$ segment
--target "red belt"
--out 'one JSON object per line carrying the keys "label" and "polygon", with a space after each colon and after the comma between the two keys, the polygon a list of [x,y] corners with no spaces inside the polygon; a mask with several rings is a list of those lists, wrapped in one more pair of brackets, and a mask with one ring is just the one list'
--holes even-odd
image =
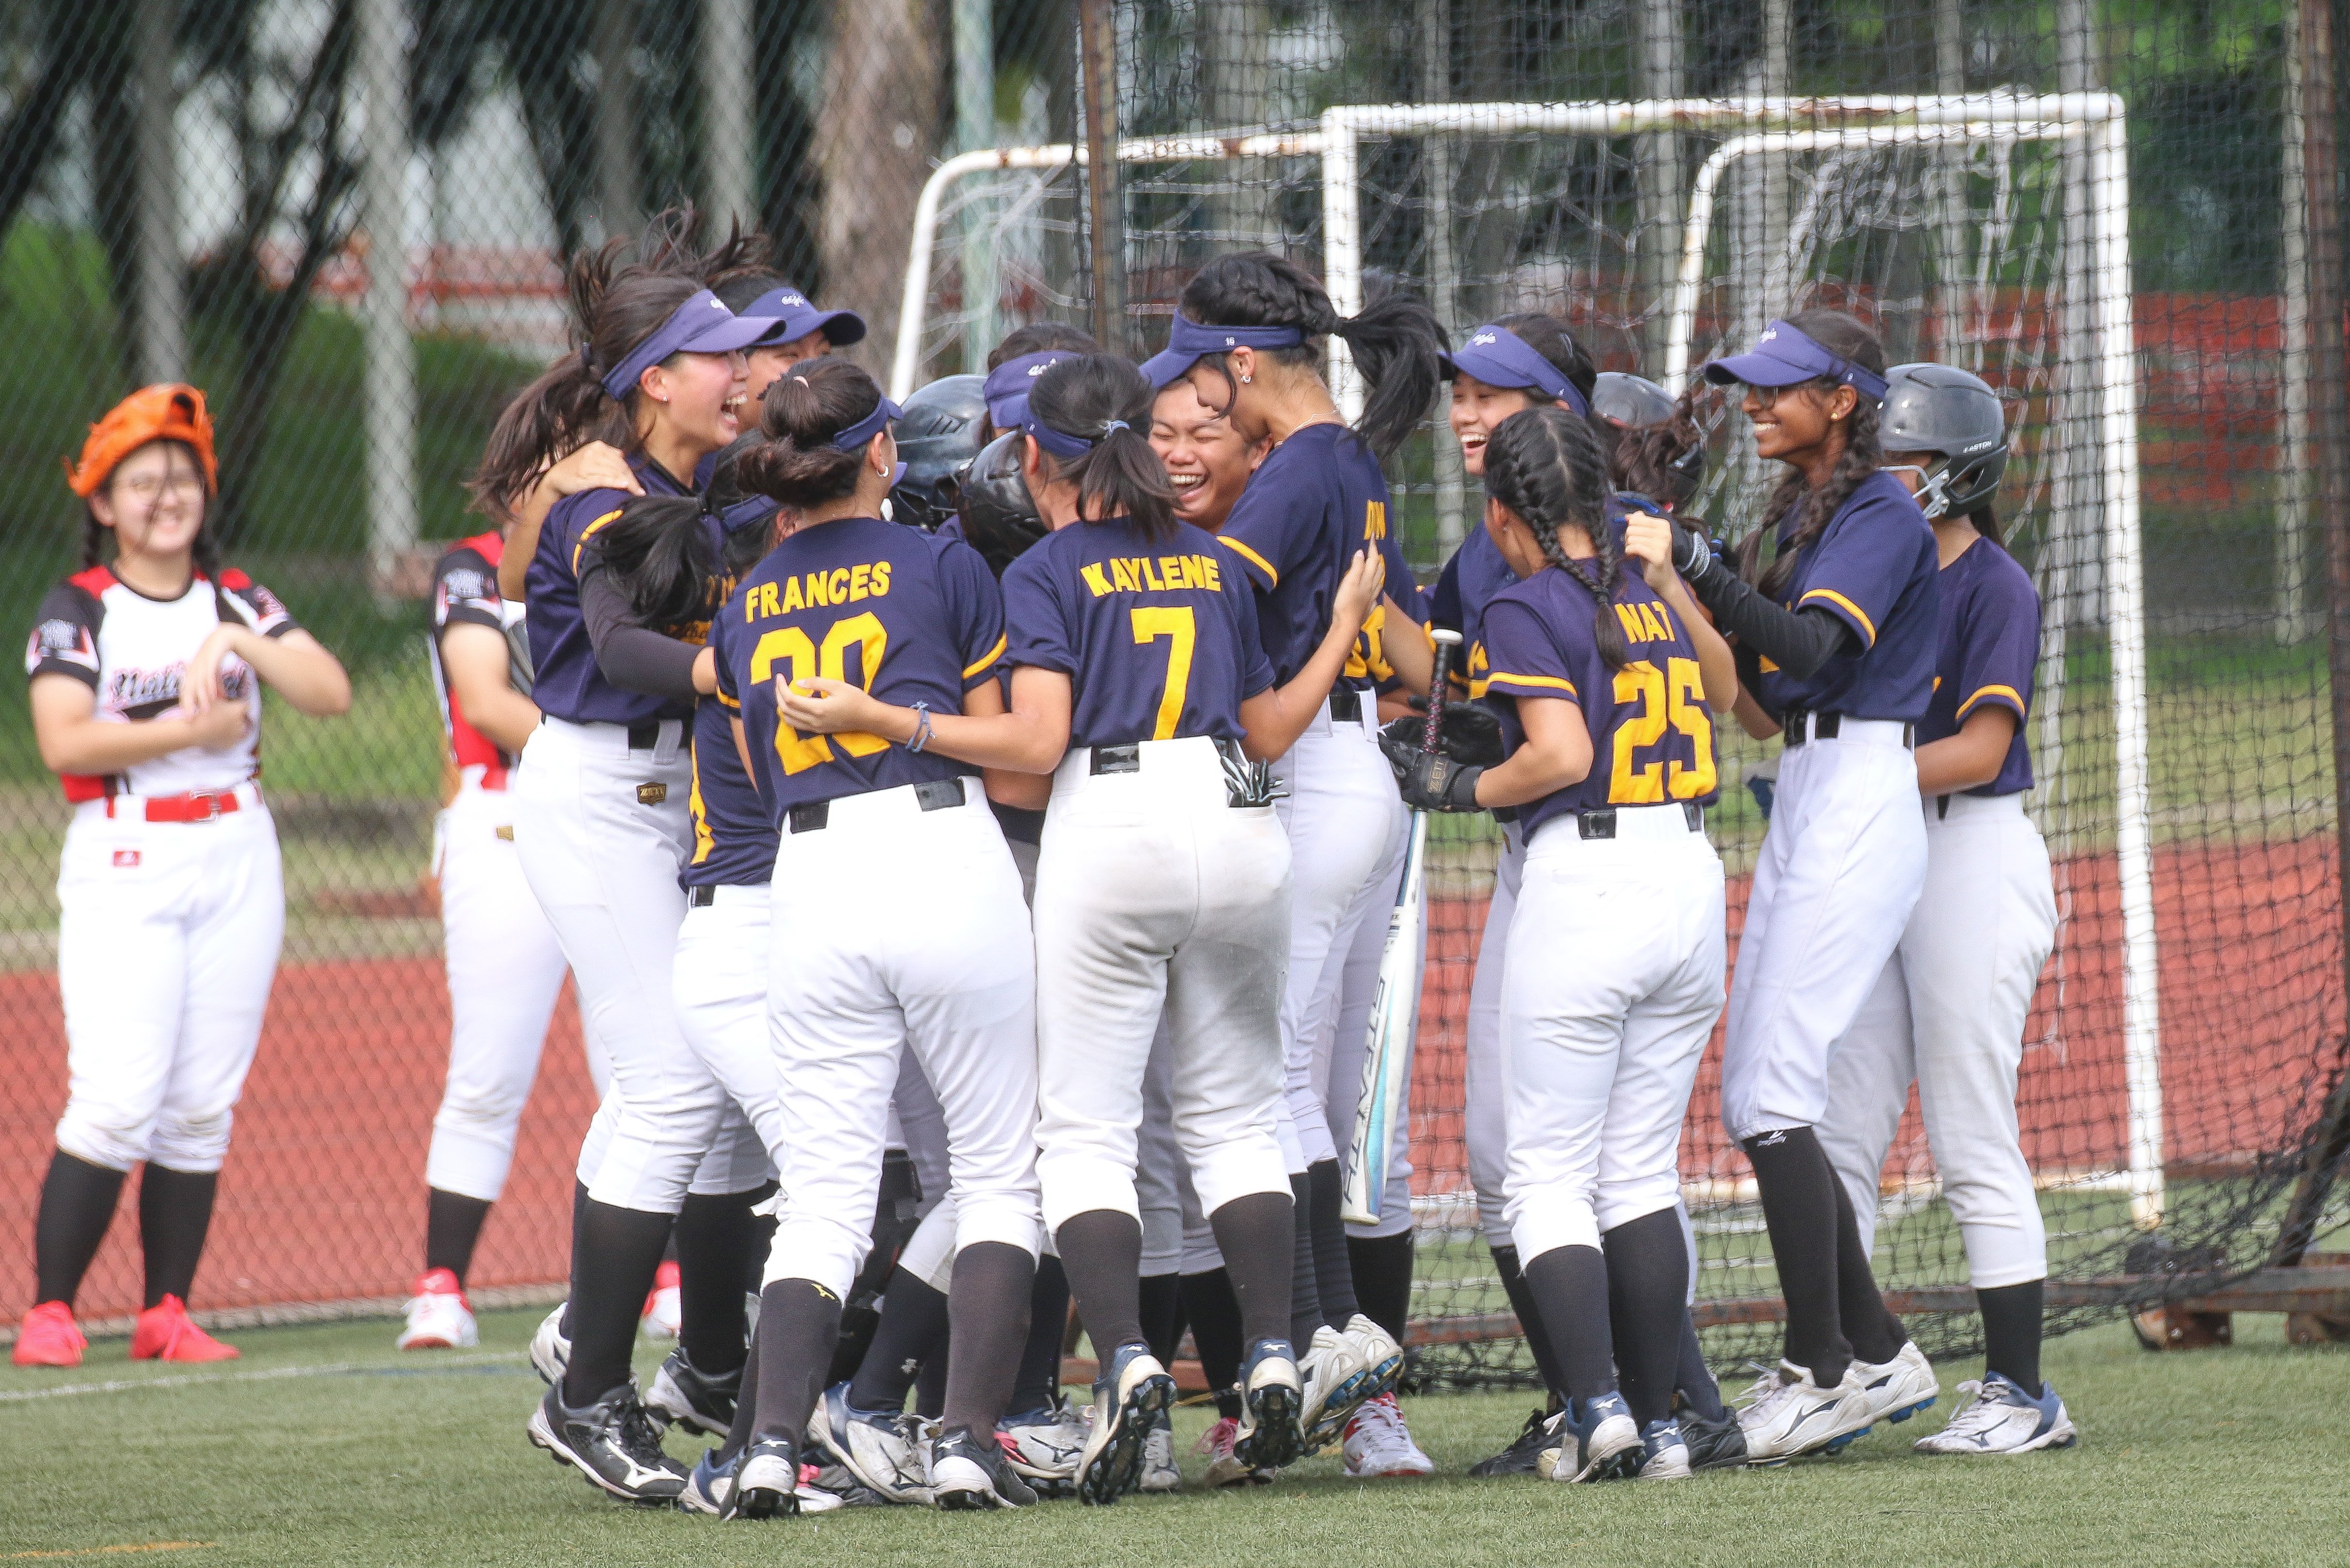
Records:
{"label": "red belt", "polygon": [[[234,791],[215,793],[183,794],[179,795],[139,797],[138,804],[143,808],[144,819],[150,822],[180,823],[203,823],[241,810],[241,803]],[[107,799],[107,816],[116,816],[116,798]]]}

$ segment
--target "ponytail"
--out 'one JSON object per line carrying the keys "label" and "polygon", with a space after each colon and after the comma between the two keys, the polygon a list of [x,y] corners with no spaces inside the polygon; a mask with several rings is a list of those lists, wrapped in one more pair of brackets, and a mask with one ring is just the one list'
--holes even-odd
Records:
{"label": "ponytail", "polygon": [[[1547,562],[1580,584],[1595,600],[1593,629],[1596,649],[1610,674],[1623,668],[1629,655],[1623,628],[1613,610],[1621,578],[1621,555],[1604,517],[1606,469],[1601,448],[1587,421],[1563,407],[1545,403],[1513,414],[1494,429],[1488,440],[1484,475],[1487,493],[1526,524]],[[1559,541],[1558,531],[1564,525],[1580,526],[1590,539],[1596,553],[1592,564],[1571,557]]]}
{"label": "ponytail", "polygon": [[1623,427],[1611,431],[1609,472],[1615,487],[1651,497],[1664,505],[1678,508],[1694,493],[1702,471],[1704,435],[1695,421],[1694,401],[1703,382],[1693,378],[1690,385],[1674,402],[1669,416],[1652,424]]}
{"label": "ponytail", "polygon": [[[1801,469],[1790,467],[1766,504],[1766,521],[1741,543],[1740,570],[1762,594],[1775,600],[1793,576],[1800,551],[1819,538],[1842,505],[1883,463],[1879,432],[1880,403],[1856,389],[1856,403],[1844,428],[1844,444],[1828,480],[1814,492]],[[1786,317],[1786,323],[1833,354],[1882,377],[1886,369],[1885,352],[1876,334],[1856,318],[1841,311],[1814,308]],[[1762,535],[1800,501],[1804,502],[1800,522],[1766,568],[1760,566]],[[1840,382],[1830,377],[1797,384],[1831,392]]]}
{"label": "ponytail", "polygon": [[2003,526],[1991,505],[1987,503],[1967,514],[1969,520],[1981,536],[2003,550],[2008,550],[2004,536]]}
{"label": "ponytail", "polygon": [[[1315,369],[1325,349],[1322,340],[1334,334],[1347,343],[1370,392],[1354,431],[1383,460],[1392,455],[1419,425],[1440,383],[1445,343],[1435,316],[1424,301],[1391,289],[1352,318],[1340,318],[1321,283],[1287,258],[1262,251],[1219,257],[1195,275],[1180,295],[1180,312],[1202,326],[1291,327],[1303,333],[1306,341],[1294,348],[1256,350],[1262,356],[1286,366]],[[1222,354],[1205,358],[1222,368]]]}
{"label": "ponytail", "polygon": [[[1153,542],[1172,535],[1177,526],[1173,493],[1164,465],[1148,441],[1155,391],[1133,364],[1119,356],[1097,353],[1055,362],[1035,382],[1028,396],[1032,436],[1038,427],[1066,440],[1038,444],[1055,476],[1077,485],[1081,520],[1097,512],[1102,519],[1128,517]],[[1067,454],[1051,450],[1052,445],[1070,448]]]}
{"label": "ponytail", "polygon": [[801,508],[819,506],[854,494],[864,459],[864,449],[846,450],[831,444],[837,436],[873,415],[882,402],[881,389],[864,370],[847,360],[827,356],[798,362],[769,385],[762,399],[762,426],[767,440],[741,454],[736,463],[737,479],[743,491],[771,496],[782,505]]}

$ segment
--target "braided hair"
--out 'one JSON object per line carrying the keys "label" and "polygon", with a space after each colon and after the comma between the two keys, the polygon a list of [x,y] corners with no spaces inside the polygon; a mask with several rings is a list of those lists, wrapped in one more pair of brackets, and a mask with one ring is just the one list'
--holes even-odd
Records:
{"label": "braided hair", "polygon": [[[1878,403],[1862,393],[1843,427],[1841,450],[1827,481],[1813,491],[1802,469],[1791,467],[1766,504],[1765,518],[1776,522],[1801,502],[1804,504],[1797,526],[1765,568],[1760,564],[1762,543],[1770,524],[1753,529],[1739,549],[1740,574],[1774,600],[1794,575],[1801,550],[1818,539],[1841,506],[1882,464]],[[1835,355],[1882,376],[1887,359],[1878,336],[1854,317],[1841,311],[1815,308],[1787,317],[1786,323]],[[1798,384],[1829,392],[1841,383],[1830,377]]]}
{"label": "braided hair", "polygon": [[[1586,421],[1564,407],[1545,404],[1522,410],[1501,422],[1488,439],[1484,477],[1487,493],[1526,524],[1548,564],[1577,581],[1595,599],[1594,639],[1601,660],[1611,673],[1622,668],[1628,657],[1623,628],[1613,610],[1621,580],[1622,554],[1604,519],[1608,471],[1604,454]],[[1564,525],[1579,526],[1591,540],[1596,556],[1586,561],[1569,556],[1558,538]]]}

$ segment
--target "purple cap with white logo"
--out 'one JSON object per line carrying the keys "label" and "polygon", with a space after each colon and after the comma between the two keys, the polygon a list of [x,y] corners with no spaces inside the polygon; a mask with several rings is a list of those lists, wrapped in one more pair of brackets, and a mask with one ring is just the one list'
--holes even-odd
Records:
{"label": "purple cap with white logo", "polygon": [[999,432],[1021,428],[1027,419],[1029,390],[1048,367],[1063,359],[1083,357],[1070,349],[1039,351],[1008,360],[988,373],[982,389],[991,422]]}
{"label": "purple cap with white logo", "polygon": [[1305,339],[1302,329],[1294,326],[1204,326],[1179,314],[1173,317],[1168,349],[1144,362],[1140,370],[1155,388],[1163,388],[1184,376],[1200,358],[1243,347],[1256,348],[1278,348],[1300,346]]}
{"label": "purple cap with white logo", "polygon": [[722,353],[741,350],[760,340],[775,324],[773,319],[757,314],[737,317],[710,289],[699,290],[680,306],[666,321],[599,379],[604,389],[615,400],[623,399],[637,383],[644,369],[681,352]]}
{"label": "purple cap with white logo", "polygon": [[1492,323],[1477,327],[1460,348],[1440,358],[1447,377],[1461,373],[1492,387],[1534,390],[1585,417],[1591,412],[1587,400],[1559,369],[1510,329]]}
{"label": "purple cap with white logo", "polygon": [[789,343],[821,329],[830,346],[837,348],[857,342],[868,336],[867,325],[859,316],[849,310],[825,311],[812,303],[799,290],[787,286],[764,293],[748,307],[748,315],[776,317],[777,327],[760,341],[770,344]]}
{"label": "purple cap with white logo", "polygon": [[1882,404],[1889,387],[1884,377],[1838,355],[1782,319],[1770,322],[1751,351],[1709,362],[1702,372],[1710,381],[1725,386],[1742,383],[1752,387],[1781,388],[1825,378],[1854,387],[1858,393]]}

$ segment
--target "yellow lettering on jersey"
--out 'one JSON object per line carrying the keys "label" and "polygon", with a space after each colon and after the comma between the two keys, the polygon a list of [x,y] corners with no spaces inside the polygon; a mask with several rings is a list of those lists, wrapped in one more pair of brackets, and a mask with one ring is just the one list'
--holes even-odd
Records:
{"label": "yellow lettering on jersey", "polygon": [[836,568],[829,574],[828,589],[833,605],[841,605],[847,602],[847,590],[850,573],[847,568]]}
{"label": "yellow lettering on jersey", "polygon": [[1112,591],[1112,587],[1102,563],[1085,563],[1080,567],[1080,573],[1093,597],[1105,597]]}
{"label": "yellow lettering on jersey", "polygon": [[852,603],[868,597],[870,590],[870,576],[871,568],[869,564],[860,564],[852,569],[849,581],[849,598]]}
{"label": "yellow lettering on jersey", "polygon": [[1141,585],[1135,569],[1136,563],[1131,558],[1115,557],[1109,561],[1114,587],[1124,591],[1141,591]]}
{"label": "yellow lettering on jersey", "polygon": [[1387,535],[1387,518],[1385,503],[1368,501],[1366,504],[1366,523],[1364,537],[1367,541],[1384,540]]}
{"label": "yellow lettering on jersey", "polygon": [[1157,565],[1151,558],[1138,558],[1136,563],[1143,586],[1150,591],[1162,591],[1170,586],[1161,578],[1157,569]]}
{"label": "yellow lettering on jersey", "polygon": [[1222,592],[1218,563],[1213,556],[1190,556],[1194,584],[1210,592]]}
{"label": "yellow lettering on jersey", "polygon": [[872,573],[872,584],[871,592],[873,597],[886,597],[889,590],[889,578],[892,564],[887,560],[874,563]]}
{"label": "yellow lettering on jersey", "polygon": [[1169,588],[1184,589],[1193,587],[1182,556],[1169,556],[1159,558],[1160,576]]}
{"label": "yellow lettering on jersey", "polygon": [[806,606],[802,591],[801,581],[796,576],[785,580],[780,607],[774,613],[786,614],[805,609]]}
{"label": "yellow lettering on jersey", "polygon": [[1645,640],[1647,634],[1639,619],[1636,606],[1619,602],[1612,607],[1627,639],[1630,640]]}
{"label": "yellow lettering on jersey", "polygon": [[1473,699],[1482,699],[1487,695],[1490,686],[1490,659],[1481,640],[1471,646],[1468,662],[1467,685],[1470,696]]}
{"label": "yellow lettering on jersey", "polygon": [[1648,607],[1658,621],[1660,627],[1659,636],[1667,639],[1671,639],[1677,635],[1670,612],[1665,605],[1659,602]]}

